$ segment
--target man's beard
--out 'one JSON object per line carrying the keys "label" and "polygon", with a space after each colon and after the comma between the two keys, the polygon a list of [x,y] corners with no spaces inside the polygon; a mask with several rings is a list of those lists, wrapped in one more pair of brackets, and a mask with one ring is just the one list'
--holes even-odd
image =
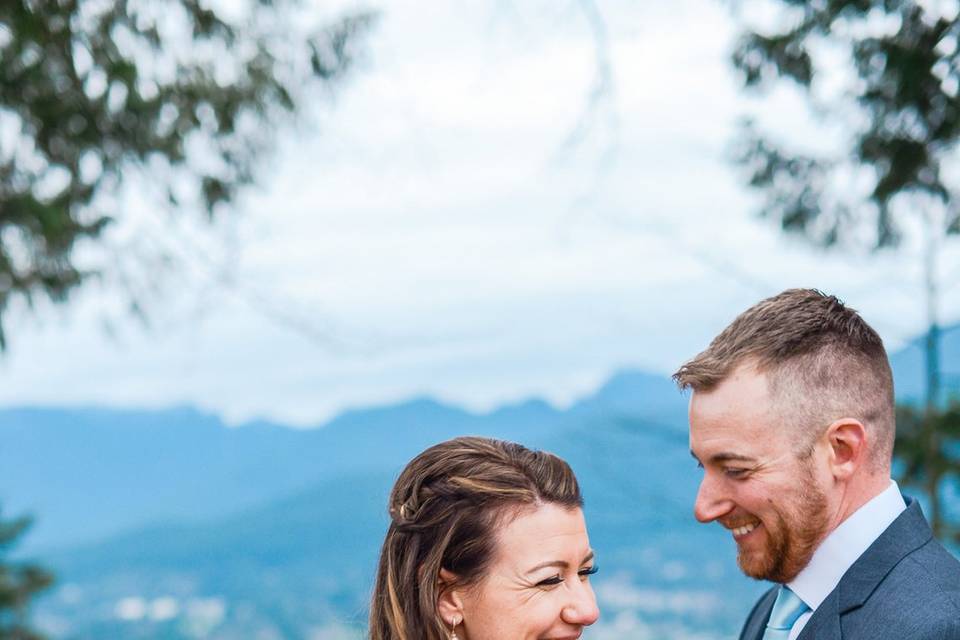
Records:
{"label": "man's beard", "polygon": [[802,569],[806,567],[827,530],[827,498],[815,483],[812,473],[804,466],[805,473],[799,484],[800,488],[793,504],[785,505],[782,510],[775,513],[776,521],[762,521],[767,542],[761,551],[749,553],[738,547],[738,566],[747,576],[779,583],[787,583],[796,577]]}

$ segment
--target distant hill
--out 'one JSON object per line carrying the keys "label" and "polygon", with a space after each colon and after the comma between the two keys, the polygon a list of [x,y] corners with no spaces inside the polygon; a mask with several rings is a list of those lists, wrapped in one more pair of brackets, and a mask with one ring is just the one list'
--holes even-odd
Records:
{"label": "distant hill", "polygon": [[676,423],[682,419],[685,401],[666,379],[635,372],[625,372],[566,412],[535,399],[479,415],[423,397],[387,407],[348,411],[316,429],[296,430],[261,422],[229,429],[217,417],[188,408],[157,411],[28,408],[0,410],[0,504],[7,513],[30,512],[39,517],[27,541],[27,551],[82,543],[153,522],[202,520],[229,514],[308,487],[345,472],[388,469],[398,472],[400,465],[429,444],[466,432],[528,440],[592,416],[626,415]]}
{"label": "distant hill", "polygon": [[223,514],[294,489],[310,479],[314,472],[300,453],[302,436],[287,428],[259,426],[241,430],[229,430],[216,417],[185,408],[162,411],[128,411],[93,409],[64,410],[36,408],[0,410],[0,499],[6,512],[26,511],[37,514],[37,522],[28,539],[32,548],[77,543],[159,519],[186,519]]}

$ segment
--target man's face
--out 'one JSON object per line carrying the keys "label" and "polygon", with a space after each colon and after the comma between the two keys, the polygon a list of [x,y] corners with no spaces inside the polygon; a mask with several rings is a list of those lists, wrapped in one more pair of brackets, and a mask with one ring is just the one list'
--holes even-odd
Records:
{"label": "man's face", "polygon": [[703,523],[717,521],[732,533],[738,548],[738,565],[750,577],[786,583],[793,579],[808,563],[817,546],[829,531],[828,496],[816,471],[821,450],[817,447],[807,459],[801,460],[796,451],[796,434],[779,418],[769,391],[766,377],[747,365],[736,368],[722,383],[708,392],[694,392],[690,404],[690,451],[703,467],[704,473],[695,503],[695,517]]}

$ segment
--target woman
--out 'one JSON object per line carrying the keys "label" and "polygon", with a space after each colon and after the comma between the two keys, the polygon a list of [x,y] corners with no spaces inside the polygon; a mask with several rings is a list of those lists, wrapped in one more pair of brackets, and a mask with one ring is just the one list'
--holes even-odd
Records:
{"label": "woman", "polygon": [[597,571],[586,530],[578,484],[568,464],[552,454],[530,450],[518,444],[478,437],[461,437],[431,447],[412,460],[401,473],[388,499],[391,522],[381,552],[370,618],[370,640],[571,640],[580,636],[583,627],[594,623],[599,615],[588,577]]}

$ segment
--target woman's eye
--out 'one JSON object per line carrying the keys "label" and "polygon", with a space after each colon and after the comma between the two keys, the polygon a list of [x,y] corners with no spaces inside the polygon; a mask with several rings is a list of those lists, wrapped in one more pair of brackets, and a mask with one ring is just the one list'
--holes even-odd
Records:
{"label": "woman's eye", "polygon": [[[541,587],[555,586],[564,582],[562,575],[556,575],[536,583],[536,586]],[[596,565],[591,567],[582,569],[578,571],[578,575],[582,578],[586,578],[597,573],[600,568]]]}
{"label": "woman's eye", "polygon": [[598,565],[591,566],[593,567],[583,569],[578,572],[578,575],[582,577],[588,577],[595,574],[600,570]]}

